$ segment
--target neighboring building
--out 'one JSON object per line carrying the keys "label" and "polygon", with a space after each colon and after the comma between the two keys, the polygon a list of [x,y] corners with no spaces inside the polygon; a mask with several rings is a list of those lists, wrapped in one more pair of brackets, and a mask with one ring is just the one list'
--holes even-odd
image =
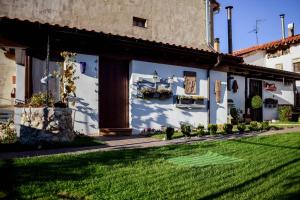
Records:
{"label": "neighboring building", "polygon": [[[105,26],[100,25],[103,19],[101,14],[96,15],[85,13],[90,9],[82,9],[90,5],[89,1],[76,1],[71,5],[60,8],[62,2],[70,2],[61,0],[51,4],[47,1],[28,1],[24,3],[20,1],[0,1],[7,8],[17,8],[2,11],[0,10],[0,45],[3,49],[14,51],[17,73],[17,101],[23,101],[31,97],[34,93],[45,91],[45,87],[41,85],[40,80],[45,74],[47,45],[49,49],[50,73],[58,69],[59,53],[66,50],[78,53],[76,60],[76,74],[80,78],[76,81],[77,91],[77,103],[73,110],[74,129],[87,134],[94,134],[111,132],[139,134],[143,130],[149,128],[159,129],[164,126],[180,127],[180,123],[187,122],[195,126],[201,123],[207,127],[208,123],[217,124],[227,123],[228,99],[233,99],[236,107],[242,110],[246,115],[249,109],[248,99],[255,95],[263,95],[262,82],[266,80],[276,84],[282,98],[293,104],[293,84],[296,80],[300,80],[300,74],[252,65],[244,65],[242,58],[215,52],[209,47],[213,37],[213,29],[205,30],[205,24],[213,24],[213,10],[220,6],[214,1],[192,0],[181,3],[181,1],[125,1],[100,1],[112,5],[105,11],[117,9],[120,13],[116,14],[116,20],[105,23],[115,28],[110,30]],[[123,24],[123,18],[134,20],[134,17],[144,17],[135,13],[148,13],[144,10],[134,9],[129,17],[127,7],[136,2],[141,2],[139,9],[151,2],[154,6],[152,16],[152,30],[159,31],[148,38],[147,33],[143,36],[121,33],[122,30],[139,28],[146,22],[140,19]],[[159,21],[154,21],[156,15],[167,20],[162,22],[171,23],[175,26],[177,31],[159,28]],[[62,15],[61,10],[78,9],[79,4],[81,13],[77,18],[73,11],[62,16],[68,20],[60,22],[55,10]],[[265,117],[263,109],[254,110],[250,109],[251,118],[255,120],[270,119]],[[56,79],[52,79],[49,84],[51,93],[59,94],[59,86]],[[154,8],[162,4],[169,8],[161,11]],[[192,23],[192,29],[181,26],[181,23]],[[173,14],[175,5],[180,6],[181,12]],[[45,11],[47,18],[40,16],[41,6]],[[87,16],[87,25],[79,16]],[[272,117],[276,118],[277,110],[272,110]],[[209,11],[202,7],[211,3]],[[198,12],[202,16],[192,21]],[[193,5],[200,4],[195,11]],[[24,12],[33,7],[34,11]],[[100,8],[94,3],[91,7]],[[82,65],[86,67],[85,71],[81,70]],[[20,121],[17,115],[15,123]],[[127,26],[119,29],[118,25]],[[120,2],[120,6],[112,3]],[[284,78],[285,84],[281,83]]]}
{"label": "neighboring building", "polygon": [[[234,52],[233,55],[242,57],[245,63],[262,66],[264,67],[287,71],[293,72],[300,73],[300,35],[293,35],[294,31],[289,30],[290,36],[286,38],[251,47],[239,50]],[[298,80],[296,83],[297,91],[297,95],[295,96],[295,106],[298,107],[300,106],[300,97],[299,93],[300,89],[300,83]],[[294,104],[292,101],[282,101],[288,104]],[[287,98],[287,93],[283,95]],[[284,80],[281,81],[284,82]]]}
{"label": "neighboring building", "polygon": [[294,72],[300,72],[300,35],[294,35],[296,36],[291,36],[287,38],[255,46],[240,50],[234,52],[233,55],[243,57],[245,63],[258,65],[260,66]]}

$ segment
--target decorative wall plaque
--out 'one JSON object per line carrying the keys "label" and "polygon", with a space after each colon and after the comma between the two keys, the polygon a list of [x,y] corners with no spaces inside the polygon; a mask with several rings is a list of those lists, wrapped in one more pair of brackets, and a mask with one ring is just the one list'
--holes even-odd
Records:
{"label": "decorative wall plaque", "polygon": [[215,90],[216,102],[219,103],[221,102],[221,81],[220,80],[216,80],[215,83]]}
{"label": "decorative wall plaque", "polygon": [[185,77],[184,84],[185,94],[196,94],[197,85],[196,82],[196,72],[184,71],[184,79]]}

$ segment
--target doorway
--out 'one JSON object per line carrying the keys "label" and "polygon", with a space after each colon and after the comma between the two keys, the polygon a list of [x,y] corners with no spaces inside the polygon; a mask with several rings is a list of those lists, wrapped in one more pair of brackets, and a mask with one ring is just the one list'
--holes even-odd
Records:
{"label": "doorway", "polygon": [[122,132],[127,129],[129,129],[129,61],[125,60],[120,60],[113,58],[105,58],[101,57],[99,64],[100,65],[99,70],[99,125],[101,132],[105,129],[109,132],[112,131],[118,132]]}
{"label": "doorway", "polygon": [[262,107],[258,109],[253,109],[251,106],[251,101],[252,97],[257,95],[261,97],[262,99],[262,81],[260,80],[256,80],[250,79],[249,86],[249,93],[250,111],[252,121],[256,121],[260,122],[263,121],[263,109]]}

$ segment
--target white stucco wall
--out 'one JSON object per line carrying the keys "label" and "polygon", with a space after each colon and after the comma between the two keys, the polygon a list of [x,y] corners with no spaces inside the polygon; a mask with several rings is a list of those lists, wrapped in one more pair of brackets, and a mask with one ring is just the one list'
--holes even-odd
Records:
{"label": "white stucco wall", "polygon": [[[211,71],[210,78],[211,87],[210,90],[210,123],[213,124],[222,124],[227,123],[227,73],[222,72],[218,71]],[[221,102],[219,103],[216,102],[215,89],[215,81],[220,79],[221,83]]]}
{"label": "white stucco wall", "polygon": [[161,78],[165,78],[175,76],[172,88],[173,90],[173,95],[184,95],[184,91],[183,84],[184,80],[183,73],[185,71],[192,71],[197,73],[197,95],[207,97],[207,89],[206,70],[186,67],[162,64],[138,61],[131,61],[130,70],[130,92],[129,90],[130,98],[130,125],[133,129],[133,134],[137,134],[146,128],[152,128],[159,129],[163,126],[171,126],[176,128],[180,128],[180,122],[188,122],[196,127],[199,123],[207,125],[207,108],[197,109],[181,109],[177,108],[173,98],[165,100],[159,100],[153,99],[149,100],[138,98],[136,97],[137,91],[136,83],[140,77],[147,78],[152,78],[155,69]]}
{"label": "white stucco wall", "polygon": [[[267,98],[271,98],[276,99],[278,100],[278,104],[290,104],[294,105],[294,97],[293,86],[292,84],[288,85],[284,85],[283,82],[271,81],[265,81],[272,84],[273,83],[275,83],[277,90],[273,92],[269,91],[268,91],[263,88],[263,100]],[[278,119],[278,109],[276,108],[265,108],[263,105],[263,120],[267,120]]]}
{"label": "white stucco wall", "polygon": [[16,101],[20,101],[24,102],[25,100],[25,66],[17,64],[16,65],[16,78],[17,76],[16,81]]}
{"label": "white stucco wall", "polygon": [[275,68],[275,65],[278,64],[283,64],[283,70],[290,71],[294,71],[293,66],[293,59],[298,58],[300,58],[300,45],[292,45],[290,48],[290,53],[285,55],[280,56],[275,58],[266,58],[266,66],[268,67]]}
{"label": "white stucco wall", "polygon": [[[229,91],[228,92],[228,99],[232,99],[236,108],[242,110],[244,114],[245,112],[245,81],[245,77],[239,76],[230,76],[233,77],[233,78],[231,82],[231,87],[230,85],[231,90]],[[238,84],[238,89],[236,93],[233,92],[232,88],[232,84],[234,80],[236,80]]]}
{"label": "white stucco wall", "polygon": [[265,59],[266,55],[264,51],[258,51],[251,53],[245,56],[243,56],[244,62],[248,64],[260,66],[266,66],[266,61]]}
{"label": "white stucco wall", "polygon": [[[77,54],[76,59],[76,71],[75,76],[79,76],[79,79],[75,81],[76,87],[77,87],[76,92],[77,99],[75,107],[70,106],[73,110],[74,129],[82,133],[90,135],[99,134],[99,120],[98,97],[98,76],[99,60],[98,56],[90,55]],[[86,70],[84,74],[80,73],[80,62],[86,62]]]}
{"label": "white stucco wall", "polygon": [[[45,76],[46,72],[46,61],[33,57],[32,60],[32,84],[33,88],[32,89],[34,94],[42,92],[46,92],[46,85],[41,83],[41,79]],[[56,101],[60,100],[59,99],[60,93],[60,89],[59,85],[60,83],[59,78],[51,78],[48,80],[49,86],[49,90],[53,96]],[[55,71],[59,72],[61,70],[61,66],[56,62],[50,61],[49,64],[49,74],[53,74],[54,70]]]}

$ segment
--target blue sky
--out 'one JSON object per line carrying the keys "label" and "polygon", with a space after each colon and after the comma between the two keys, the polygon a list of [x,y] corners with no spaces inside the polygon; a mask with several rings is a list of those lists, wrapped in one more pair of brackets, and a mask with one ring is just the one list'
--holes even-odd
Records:
{"label": "blue sky", "polygon": [[254,33],[248,33],[255,28],[256,19],[261,19],[262,21],[259,26],[259,31],[258,35],[259,39],[259,44],[265,43],[271,41],[281,39],[281,23],[279,15],[283,13],[285,14],[286,36],[287,34],[287,27],[288,23],[295,22],[295,34],[300,34],[300,0],[217,0],[222,5],[219,13],[215,15],[215,37],[220,38],[220,48],[223,53],[228,53],[227,40],[227,15],[225,7],[231,5],[233,6],[233,50],[238,50],[242,48],[246,48],[251,46],[256,45],[256,38]]}

